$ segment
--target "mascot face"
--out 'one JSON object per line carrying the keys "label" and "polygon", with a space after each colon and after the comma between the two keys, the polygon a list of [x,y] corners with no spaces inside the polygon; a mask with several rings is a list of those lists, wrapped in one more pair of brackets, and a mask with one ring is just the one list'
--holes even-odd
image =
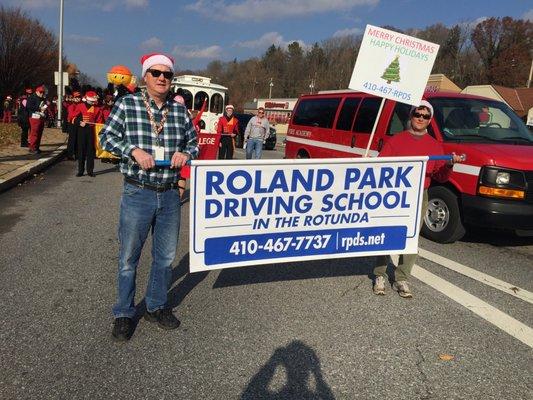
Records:
{"label": "mascot face", "polygon": [[112,67],[107,74],[107,78],[108,82],[117,85],[122,85],[126,86],[131,82],[132,78],[132,74],[130,70],[126,67],[121,65],[117,65]]}

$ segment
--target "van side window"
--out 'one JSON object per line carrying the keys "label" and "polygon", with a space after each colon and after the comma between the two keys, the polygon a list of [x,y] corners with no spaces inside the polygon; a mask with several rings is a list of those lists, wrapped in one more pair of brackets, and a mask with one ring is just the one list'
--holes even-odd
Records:
{"label": "van side window", "polygon": [[293,123],[297,125],[309,126],[325,128],[332,128],[334,119],[341,99],[339,98],[320,98],[316,99],[305,99],[300,102],[293,118]]}
{"label": "van side window", "polygon": [[351,129],[353,120],[358,106],[360,102],[360,98],[347,98],[344,102],[339,116],[337,122],[336,129],[341,130],[350,131]]}
{"label": "van side window", "polygon": [[371,133],[373,127],[379,110],[382,99],[375,97],[371,98],[367,97],[368,98],[364,98],[357,114],[353,129],[354,132],[365,133]]}
{"label": "van side window", "polygon": [[387,135],[393,135],[402,131],[406,130],[408,125],[409,119],[409,113],[412,106],[407,104],[397,102],[394,109],[393,114],[388,127],[387,131]]}

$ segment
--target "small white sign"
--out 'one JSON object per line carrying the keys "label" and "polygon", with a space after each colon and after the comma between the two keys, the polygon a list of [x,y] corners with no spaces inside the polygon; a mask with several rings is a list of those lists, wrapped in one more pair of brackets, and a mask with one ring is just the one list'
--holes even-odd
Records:
{"label": "small white sign", "polygon": [[354,257],[384,254],[417,253],[420,214],[427,157],[391,158],[321,159],[319,164],[316,160],[277,160],[275,165],[271,160],[225,160],[193,161],[191,168],[190,243],[190,272],[263,264],[345,257]]}
{"label": "small white sign", "polygon": [[[63,77],[62,82],[63,86],[68,86],[69,84],[69,76],[68,72],[63,72]],[[54,83],[56,86],[59,85],[59,75],[58,71],[55,71],[54,74]]]}
{"label": "small white sign", "polygon": [[417,106],[421,100],[440,45],[371,25],[367,25],[350,82],[349,88],[393,100]]}
{"label": "small white sign", "polygon": [[529,109],[527,119],[527,123],[525,123],[529,126],[533,126],[533,107]]}

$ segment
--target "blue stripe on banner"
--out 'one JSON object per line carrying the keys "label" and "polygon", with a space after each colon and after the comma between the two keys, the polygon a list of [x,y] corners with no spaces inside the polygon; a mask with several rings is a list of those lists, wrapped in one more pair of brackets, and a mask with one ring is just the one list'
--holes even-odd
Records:
{"label": "blue stripe on banner", "polygon": [[356,253],[372,251],[380,251],[401,250],[405,248],[407,230],[407,226],[389,226],[387,227],[351,228],[318,231],[312,232],[307,231],[236,236],[209,238],[205,240],[205,264],[209,265],[267,259],[333,254]]}

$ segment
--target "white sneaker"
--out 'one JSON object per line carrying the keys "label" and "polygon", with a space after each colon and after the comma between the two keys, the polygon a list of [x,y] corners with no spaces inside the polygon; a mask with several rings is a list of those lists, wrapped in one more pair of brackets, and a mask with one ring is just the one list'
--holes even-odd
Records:
{"label": "white sneaker", "polygon": [[407,281],[398,281],[394,282],[394,287],[397,291],[400,296],[400,297],[407,298],[411,298],[413,297],[412,293],[409,288]]}
{"label": "white sneaker", "polygon": [[376,276],[374,283],[373,290],[374,294],[377,295],[385,295],[385,278],[382,276]]}

